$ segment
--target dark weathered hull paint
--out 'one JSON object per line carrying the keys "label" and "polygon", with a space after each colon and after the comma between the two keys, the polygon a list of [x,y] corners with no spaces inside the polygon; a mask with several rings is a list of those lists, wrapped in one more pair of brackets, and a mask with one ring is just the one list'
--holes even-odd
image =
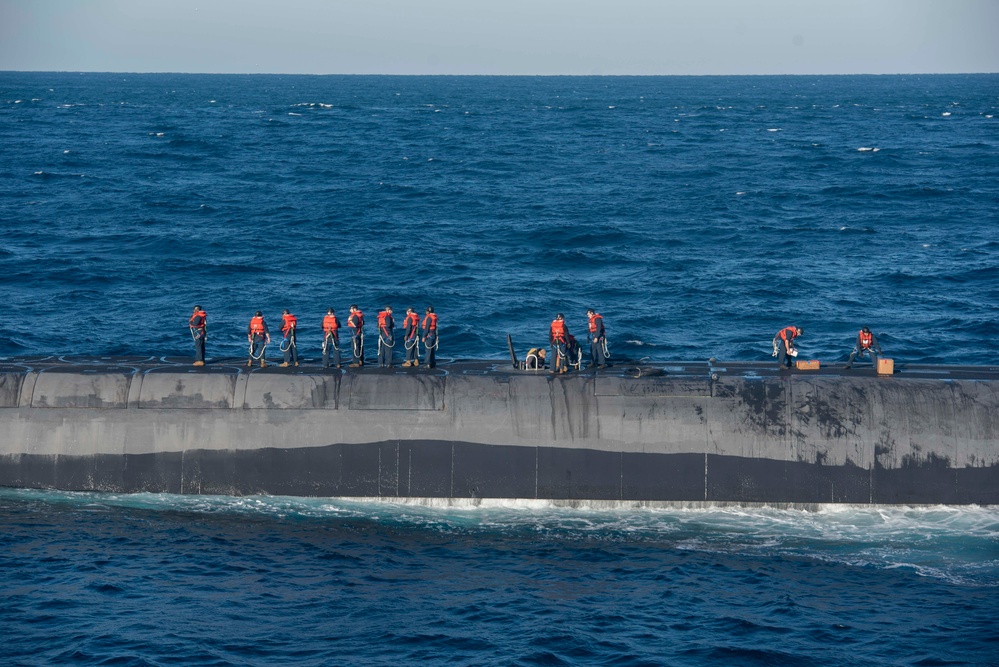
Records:
{"label": "dark weathered hull paint", "polygon": [[993,368],[901,367],[897,376],[883,379],[868,371],[782,374],[757,364],[682,364],[618,367],[607,373],[555,377],[509,370],[494,362],[452,363],[435,370],[328,372],[306,366],[295,370],[251,371],[221,362],[194,372],[165,360],[56,360],[35,358],[0,363],[0,486],[73,490],[243,495],[257,494],[398,499],[519,499],[671,503],[869,504],[999,504],[999,373]]}

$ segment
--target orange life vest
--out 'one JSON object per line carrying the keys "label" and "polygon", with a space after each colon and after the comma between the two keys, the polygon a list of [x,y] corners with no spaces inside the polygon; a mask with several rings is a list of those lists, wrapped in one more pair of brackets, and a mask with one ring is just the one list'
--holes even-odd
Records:
{"label": "orange life vest", "polygon": [[297,327],[297,317],[292,314],[283,314],[282,317],[283,320],[282,331],[287,338],[289,333],[289,332]]}
{"label": "orange life vest", "polygon": [[[189,326],[193,328],[200,329],[205,329],[207,321],[207,314],[205,310],[200,310],[194,312],[189,320]],[[197,325],[194,324],[195,317],[201,317],[201,323]]]}
{"label": "orange life vest", "polygon": [[422,324],[423,328],[428,332],[434,332],[436,333],[438,321],[438,316],[434,313],[428,313],[424,318]]}
{"label": "orange life vest", "polygon": [[348,328],[356,329],[358,333],[363,329],[364,323],[364,318],[363,313],[359,310],[355,310],[352,314],[348,319]]}
{"label": "orange life vest", "polygon": [[596,321],[598,318],[602,320],[602,316],[599,314],[594,314],[589,317],[589,333],[597,333],[599,328],[598,327]]}
{"label": "orange life vest", "polygon": [[788,343],[797,336],[795,328],[796,327],[790,326],[786,327],[779,332],[778,337]]}
{"label": "orange life vest", "polygon": [[338,332],[339,325],[338,321],[335,315],[325,315],[323,321],[323,329],[326,334]]}
{"label": "orange life vest", "polygon": [[416,313],[407,313],[403,323],[404,328],[412,327],[411,333],[411,337],[415,337],[418,331],[420,322],[419,317]]}
{"label": "orange life vest", "polygon": [[566,342],[566,329],[564,320],[553,320],[551,327],[551,336],[553,341]]}
{"label": "orange life vest", "polygon": [[389,322],[388,322],[391,318],[391,314],[387,311],[383,311],[378,314],[378,326],[380,330],[387,330],[389,326]]}
{"label": "orange life vest", "polygon": [[258,335],[263,335],[265,330],[264,319],[262,316],[254,316],[250,322],[250,328],[251,334]]}
{"label": "orange life vest", "polygon": [[865,333],[860,330],[859,335],[860,345],[863,350],[869,349],[872,345],[873,341],[873,333]]}

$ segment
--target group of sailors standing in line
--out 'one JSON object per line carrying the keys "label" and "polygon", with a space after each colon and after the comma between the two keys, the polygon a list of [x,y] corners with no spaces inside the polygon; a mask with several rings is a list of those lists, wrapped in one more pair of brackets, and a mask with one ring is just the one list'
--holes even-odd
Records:
{"label": "group of sailors standing in line", "polygon": [[[414,308],[408,308],[403,323],[404,368],[420,366],[420,343],[423,347],[425,365],[432,368],[436,366],[436,354],[438,347],[438,318],[432,306],[428,306],[422,321]],[[323,319],[322,366],[341,368],[342,362],[340,336],[341,323],[333,308],[329,308]],[[271,340],[270,330],[261,311],[256,311],[247,327],[248,354],[247,367],[251,366],[257,360],[262,368],[268,366],[263,354]],[[378,367],[393,367],[393,354],[396,343],[394,319],[391,306],[387,306],[378,315]],[[350,333],[352,368],[359,368],[365,365],[364,314],[356,304],[351,304],[347,324]],[[285,308],[282,313],[281,340],[280,347],[284,357],[280,367],[298,366],[297,339],[297,317]],[[188,322],[195,346],[195,366],[204,366],[207,331],[207,313],[197,304]]]}
{"label": "group of sailors standing in line", "polygon": [[[422,321],[413,307],[407,308],[403,324],[404,367],[420,366],[420,343],[424,348],[424,365],[431,368],[436,367],[436,352],[438,348],[438,318],[432,306],[428,306]],[[558,313],[550,325],[551,373],[566,373],[571,368],[582,369],[582,351],[575,337],[569,333],[563,313]],[[341,368],[342,361],[339,331],[341,323],[333,308],[329,308],[323,319],[322,368]],[[610,356],[602,315],[591,308],[587,310],[591,364],[598,369],[607,368]],[[392,368],[396,339],[392,306],[386,306],[378,315],[378,366]],[[271,340],[270,331],[261,311],[256,311],[246,328],[249,348],[248,368],[256,360],[265,368],[264,351]],[[793,341],[804,334],[801,327],[792,325],[779,330],[772,340],[773,355],[781,369],[790,368],[797,351]],[[351,337],[351,368],[364,367],[364,314],[356,304],[351,304],[347,324]],[[281,367],[298,366],[297,341],[297,317],[284,308],[282,315]],[[195,345],[195,366],[204,366],[207,331],[207,313],[197,304],[188,322]],[[867,325],[858,332],[856,344],[844,368],[850,369],[857,357],[869,356],[875,366],[882,353],[880,343]],[[535,370],[544,369],[548,355],[543,348],[531,348],[528,353],[524,368]]]}

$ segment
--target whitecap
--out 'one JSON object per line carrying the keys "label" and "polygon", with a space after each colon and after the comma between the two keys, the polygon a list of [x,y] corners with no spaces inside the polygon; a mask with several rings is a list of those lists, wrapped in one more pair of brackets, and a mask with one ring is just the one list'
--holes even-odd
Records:
{"label": "whitecap", "polygon": [[945,117],[951,116],[952,115],[951,112],[943,112],[941,115]]}
{"label": "whitecap", "polygon": [[288,115],[291,116],[301,116],[301,114],[299,113],[289,112]]}
{"label": "whitecap", "polygon": [[993,118],[993,115],[991,114],[987,114],[989,115],[985,115],[985,118],[989,118],[989,119]]}
{"label": "whitecap", "polygon": [[768,128],[767,131],[770,132],[776,132],[780,131],[781,128]]}
{"label": "whitecap", "polygon": [[880,149],[876,147],[861,147],[857,149],[860,152],[878,152]]}
{"label": "whitecap", "polygon": [[734,194],[736,194],[736,196],[742,196],[748,193],[745,191],[738,191]]}
{"label": "whitecap", "polygon": [[616,106],[608,106],[608,109],[616,109]]}

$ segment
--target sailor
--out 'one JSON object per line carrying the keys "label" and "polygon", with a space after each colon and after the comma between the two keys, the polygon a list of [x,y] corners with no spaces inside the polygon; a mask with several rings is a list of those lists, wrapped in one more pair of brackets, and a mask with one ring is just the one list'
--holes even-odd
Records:
{"label": "sailor", "polygon": [[270,344],[270,337],[269,330],[261,311],[257,310],[251,319],[248,326],[247,333],[249,345],[249,358],[246,365],[248,367],[252,366],[253,360],[259,359],[261,368],[266,368],[266,362],[264,356],[267,344]]}
{"label": "sailor", "polygon": [[336,317],[334,308],[328,308],[327,313],[324,317],[323,321],[323,325],[324,338],[322,348],[322,362],[323,368],[328,368],[330,364],[329,359],[332,352],[333,362],[337,370],[341,367],[340,344],[338,331],[341,325],[339,319]]}
{"label": "sailor", "polygon": [[425,357],[424,362],[427,367],[432,368],[436,367],[436,353],[438,346],[438,316],[435,314],[433,305],[426,308],[426,314],[422,321],[422,340],[424,345]]}
{"label": "sailor", "polygon": [[607,355],[606,346],[606,335],[602,315],[597,313],[592,308],[587,311],[588,321],[588,337],[590,342],[591,362],[596,368],[601,369],[605,368],[607,364],[606,359]]}
{"label": "sailor", "polygon": [[289,367],[289,359],[293,362],[294,366],[298,367],[297,346],[297,317],[290,313],[289,309],[284,309],[282,313],[282,327],[283,339],[280,347],[283,354],[283,361],[279,366],[284,367]]}
{"label": "sailor", "polygon": [[347,323],[348,327],[351,331],[351,335],[353,362],[349,366],[355,368],[364,366],[364,317],[363,313],[356,304],[352,304],[349,308],[350,313]]}
{"label": "sailor", "polygon": [[780,369],[791,368],[793,357],[797,355],[797,351],[794,346],[793,340],[803,334],[803,328],[796,326],[789,326],[780,330],[774,337],[772,342],[773,350],[772,356],[778,357],[778,365]]}
{"label": "sailor", "polygon": [[194,305],[193,313],[189,319],[189,328],[194,342],[195,350],[195,360],[193,365],[199,367],[205,365],[205,348],[207,333],[207,314],[200,305]]}
{"label": "sailor", "polygon": [[420,319],[414,308],[411,307],[406,309],[406,315],[403,322],[404,336],[405,360],[402,365],[403,367],[418,366],[419,362]]}
{"label": "sailor", "polygon": [[525,362],[525,368],[531,370],[542,370],[545,366],[547,351],[543,348],[530,348],[527,354]]}
{"label": "sailor", "polygon": [[379,367],[392,367],[392,355],[395,343],[394,338],[394,320],[391,306],[386,306],[385,309],[378,314],[378,361]]}
{"label": "sailor", "polygon": [[858,356],[862,357],[868,355],[871,359],[872,363],[876,366],[879,358],[883,354],[878,340],[869,327],[864,325],[858,333],[856,345],[844,367],[846,369],[851,369],[854,361]]}
{"label": "sailor", "polygon": [[552,322],[550,328],[549,339],[554,361],[552,367],[552,373],[565,373],[568,369],[567,349],[569,333],[562,313],[558,313]]}

